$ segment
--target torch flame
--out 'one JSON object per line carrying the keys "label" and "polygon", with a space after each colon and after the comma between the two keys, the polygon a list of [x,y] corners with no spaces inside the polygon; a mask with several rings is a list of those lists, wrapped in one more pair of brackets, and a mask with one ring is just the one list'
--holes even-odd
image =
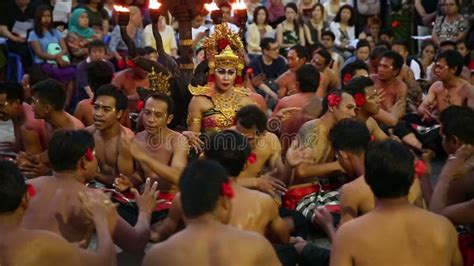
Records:
{"label": "torch flame", "polygon": [[204,4],[205,9],[209,12],[210,12],[214,11],[219,10],[219,9],[216,3],[214,2],[210,3],[212,4]]}
{"label": "torch flame", "polygon": [[246,5],[243,0],[238,0],[234,3],[232,3],[232,10],[245,10],[247,8]]}
{"label": "torch flame", "polygon": [[150,0],[149,5],[149,9],[159,9],[161,7],[161,3],[160,3],[156,0]]}
{"label": "torch flame", "polygon": [[113,5],[113,6],[115,10],[115,11],[120,12],[130,12],[130,11],[127,7],[119,5]]}

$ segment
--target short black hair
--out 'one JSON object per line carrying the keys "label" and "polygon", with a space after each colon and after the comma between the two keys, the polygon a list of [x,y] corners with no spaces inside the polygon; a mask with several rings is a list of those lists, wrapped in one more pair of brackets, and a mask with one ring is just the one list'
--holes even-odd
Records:
{"label": "short black hair", "polygon": [[464,59],[463,57],[458,51],[454,50],[447,50],[438,55],[436,59],[436,61],[443,59],[446,61],[447,65],[450,69],[456,68],[455,76],[459,76],[462,72],[464,64]]}
{"label": "short black hair", "polygon": [[310,58],[307,48],[299,44],[297,44],[293,46],[289,49],[295,51],[299,59],[304,59],[309,62]]}
{"label": "short black hair", "polygon": [[353,7],[347,4],[346,4],[342,6],[341,6],[338,11],[334,19],[335,22],[340,22],[341,20],[341,14],[344,9],[348,9],[351,13],[351,16],[348,22],[349,27],[350,26],[354,26],[355,25],[356,17],[356,13]]}
{"label": "short black hair", "polygon": [[220,163],[227,171],[230,176],[235,177],[239,176],[243,170],[251,151],[247,138],[234,130],[225,130],[214,134],[207,138],[204,150],[205,158],[214,160]]}
{"label": "short black hair", "polygon": [[62,130],[55,132],[48,144],[48,157],[53,170],[58,171],[63,171],[76,170],[78,161],[85,155],[87,148],[93,150],[95,146],[93,136],[88,132],[84,130]]}
{"label": "short black hair", "polygon": [[93,48],[103,48],[106,54],[107,52],[107,45],[101,40],[94,40],[90,42],[87,47],[88,49],[89,54],[90,54]]}
{"label": "short black hair", "polygon": [[113,71],[109,65],[104,61],[94,61],[90,63],[89,63],[86,68],[88,84],[93,92],[103,85],[111,83],[114,74]]}
{"label": "short black hair", "polygon": [[128,99],[124,92],[114,85],[112,84],[107,84],[98,88],[96,92],[94,94],[93,101],[94,103],[96,99],[101,96],[109,96],[114,98],[117,112],[119,111],[126,110],[128,106]]}
{"label": "short black hair", "polygon": [[315,50],[314,53],[316,53],[320,55],[325,59],[325,64],[323,65],[327,66],[331,63],[333,59],[332,58],[331,54],[325,49],[317,49],[319,50]]}
{"label": "short black hair", "polygon": [[202,159],[204,160],[197,160],[191,163],[186,167],[181,175],[179,182],[179,187],[181,194],[181,201],[184,214],[188,218],[194,218],[213,211],[216,207],[217,202],[221,193],[221,188],[223,183],[229,181],[228,176],[226,171],[222,165],[215,161]]}
{"label": "short black hair", "polygon": [[373,60],[381,58],[385,52],[389,51],[389,48],[386,47],[382,45],[376,45],[369,54],[369,59]]}
{"label": "short black hair", "polygon": [[366,40],[366,39],[362,39],[358,41],[356,46],[356,50],[359,50],[360,48],[367,47],[370,49],[370,45],[369,41]]}
{"label": "short black hair", "polygon": [[370,141],[370,133],[365,123],[363,123],[355,119],[350,118],[346,118],[336,123],[332,128],[329,133],[329,139],[335,151],[348,151],[353,152],[357,154],[361,154],[365,152]]}
{"label": "short black hair", "polygon": [[327,30],[328,31],[323,31],[321,35],[321,38],[325,36],[329,36],[332,40],[334,43],[336,36],[335,38],[335,34],[331,31]]}
{"label": "short black hair", "polygon": [[6,160],[0,160],[0,202],[3,204],[0,204],[0,214],[9,213],[14,212],[20,205],[23,197],[26,191],[25,179],[22,174],[20,170],[16,164],[10,161]]}
{"label": "short black hair", "polygon": [[265,37],[261,40],[260,45],[260,46],[262,50],[267,49],[269,49],[270,45],[270,44],[278,42],[273,38],[269,37]]}
{"label": "short black hair", "polygon": [[48,80],[41,81],[36,84],[32,87],[33,91],[33,95],[34,95],[42,101],[47,104],[52,106],[54,110],[58,111],[64,109],[65,102],[66,98],[65,88],[59,81],[52,79],[46,79]]}
{"label": "short black hair", "polygon": [[265,113],[256,105],[248,105],[239,109],[239,110],[236,114],[235,121],[245,128],[250,129],[254,127],[257,129],[257,133],[262,133],[266,131],[267,117]]}
{"label": "short black hair", "polygon": [[302,92],[316,92],[316,91],[319,86],[320,80],[320,76],[319,71],[312,65],[310,64],[306,64],[302,66],[296,71],[296,79],[299,84],[299,90]]}
{"label": "short black hair", "polygon": [[370,187],[376,198],[385,199],[391,199],[395,198],[406,197],[414,180],[414,155],[402,144],[393,140],[387,140],[380,142],[371,142],[369,145],[365,155],[365,172],[364,177],[366,182]]}
{"label": "short black hair", "polygon": [[169,96],[163,93],[159,92],[154,92],[156,93],[152,93],[147,99],[147,100],[151,98],[154,100],[162,101],[166,103],[167,105],[167,113],[168,115],[172,115],[174,111],[174,104],[173,99]]}
{"label": "short black hair", "polygon": [[24,100],[24,93],[23,88],[19,83],[15,82],[5,82],[7,83],[0,84],[0,94],[6,94],[6,100],[9,102],[13,102],[18,100],[21,104]]}
{"label": "short black hair", "polygon": [[410,52],[409,47],[409,45],[407,41],[403,39],[399,39],[397,40],[392,43],[392,47],[396,45],[403,46],[405,50],[409,53]]}
{"label": "short black hair", "polygon": [[466,106],[458,106],[452,105],[447,108],[441,112],[440,117],[440,122],[442,126],[442,131],[445,136],[448,140],[453,138],[454,136],[456,137],[465,144],[474,145],[474,111],[470,108]]}
{"label": "short black hair", "polygon": [[377,46],[382,46],[386,48],[387,50],[391,50],[392,46],[392,44],[388,41],[384,40],[380,40],[374,45]]}
{"label": "short black hair", "polygon": [[451,40],[445,40],[441,42],[440,41],[439,47],[449,46],[453,46],[453,49],[456,49],[456,42],[455,42]]}
{"label": "short black hair", "polygon": [[331,93],[332,94],[342,97],[342,95],[343,91],[339,89],[331,89],[322,100],[322,114],[325,114],[328,110],[329,106],[328,105],[328,97]]}
{"label": "short black hair", "polygon": [[[348,64],[341,69],[341,81],[345,82],[344,81],[344,78],[347,74],[351,76],[351,78],[354,76],[357,70],[366,70],[368,73],[369,71],[367,64],[364,61],[360,60],[356,60],[353,62]],[[344,83],[343,86],[344,88]]]}
{"label": "short black hair", "polygon": [[391,38],[394,36],[394,31],[392,29],[388,28],[383,28],[380,30],[379,37],[382,35],[386,35]]}
{"label": "short black hair", "polygon": [[385,51],[387,52],[383,53],[382,58],[387,58],[392,60],[392,67],[397,70],[398,70],[398,75],[404,64],[404,61],[402,56],[396,52],[392,51]]}
{"label": "short black hair", "polygon": [[353,96],[358,93],[363,93],[361,94],[365,95],[365,88],[375,85],[371,78],[367,77],[358,77],[356,78],[355,78],[350,81],[345,85],[343,90]]}

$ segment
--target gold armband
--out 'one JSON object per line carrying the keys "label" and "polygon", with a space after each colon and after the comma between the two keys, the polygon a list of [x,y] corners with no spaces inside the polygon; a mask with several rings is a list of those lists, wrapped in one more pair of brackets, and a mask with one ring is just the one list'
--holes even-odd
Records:
{"label": "gold armband", "polygon": [[180,45],[185,46],[192,46],[193,44],[193,40],[191,39],[182,39],[184,40],[180,40],[179,43]]}
{"label": "gold armband", "polygon": [[201,124],[201,120],[202,120],[201,118],[191,117],[188,116],[187,120],[188,124]]}

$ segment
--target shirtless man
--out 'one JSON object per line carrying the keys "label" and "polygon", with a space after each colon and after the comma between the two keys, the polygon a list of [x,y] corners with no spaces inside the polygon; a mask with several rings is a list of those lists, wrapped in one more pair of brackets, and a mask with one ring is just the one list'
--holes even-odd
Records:
{"label": "shirtless man", "polygon": [[[78,197],[79,192],[83,193],[89,197],[99,197],[102,201],[105,195],[100,191],[89,188],[85,185],[96,176],[97,161],[94,155],[94,140],[91,134],[83,130],[74,131],[59,131],[54,134],[49,143],[48,155],[54,172],[53,176],[43,176],[28,181],[36,190],[36,196],[30,201],[30,205],[23,218],[22,227],[30,229],[39,229],[51,231],[61,235],[70,242],[83,242],[84,248],[88,246],[93,229],[90,222],[85,216]],[[142,253],[148,241],[150,232],[150,215],[156,204],[156,182],[152,186],[150,180],[147,180],[143,193],[139,195],[138,190],[132,189],[136,204],[140,210],[138,220],[134,227],[130,226],[127,222],[119,217],[115,208],[111,208],[107,214],[109,226],[114,242],[128,252]],[[103,201],[110,204],[110,200]]]}
{"label": "shirtless man", "polygon": [[4,121],[12,120],[15,138],[14,150],[19,151],[24,151],[29,154],[34,155],[41,153],[47,148],[47,143],[44,120],[35,119],[34,116],[33,111],[31,106],[23,101],[24,100],[23,89],[21,85],[17,83],[6,83],[0,86],[0,119]]}
{"label": "shirtless man", "polygon": [[[242,230],[255,232],[263,236],[269,230],[275,237],[277,242],[284,243],[288,243],[289,239],[289,233],[287,228],[280,217],[278,211],[278,206],[272,197],[265,193],[255,190],[251,190],[238,185],[236,181],[231,181],[231,186],[235,193],[229,224]],[[239,133],[233,130],[226,130],[211,136],[208,140],[204,154],[205,158],[219,162],[227,171],[232,180],[239,176],[247,163],[247,159],[250,154],[250,148],[246,138]],[[159,240],[164,240],[179,229],[180,222],[182,219],[182,210],[179,193],[174,201],[170,210],[170,214],[158,229]]]}
{"label": "shirtless man", "polygon": [[336,38],[334,33],[330,31],[323,31],[321,35],[321,42],[326,50],[330,53],[333,60],[334,61],[330,68],[337,72],[339,72],[342,67],[343,67],[344,61],[343,57],[336,52],[335,49],[335,38]]}
{"label": "shirtless man", "polygon": [[2,199],[2,206],[0,209],[0,245],[2,252],[0,256],[0,264],[5,265],[32,265],[47,266],[62,265],[66,260],[71,266],[86,265],[116,265],[115,247],[112,241],[107,224],[107,212],[114,208],[112,204],[104,204],[101,200],[80,196],[82,202],[82,206],[88,213],[95,226],[97,232],[98,242],[97,252],[93,252],[75,247],[69,243],[59,235],[51,232],[40,230],[30,230],[21,227],[21,221],[32,197],[34,197],[35,191],[32,187],[25,184],[24,178],[19,170],[12,162],[6,161],[0,161],[0,175],[1,185],[0,196]]}
{"label": "shirtless man", "polygon": [[135,134],[129,129],[120,124],[120,120],[127,108],[128,100],[124,93],[112,84],[108,84],[101,87],[94,93],[93,104],[93,113],[94,124],[85,129],[93,135],[95,144],[95,150],[99,168],[96,178],[96,180],[108,187],[112,187],[116,177],[121,175],[128,176],[133,175],[134,171],[133,157],[130,152],[129,146],[125,145],[125,139],[131,140]]}
{"label": "shirtless man", "polygon": [[466,105],[474,109],[474,88],[466,81],[459,77],[463,64],[463,59],[459,52],[451,49],[440,54],[437,59],[433,68],[433,72],[438,81],[434,82],[430,87],[427,95],[418,109],[418,114],[423,117],[424,120],[431,121],[437,118],[440,113],[449,106],[454,105],[462,106]]}
{"label": "shirtless man", "polygon": [[[340,227],[336,233],[331,252],[331,266],[350,265],[462,265],[462,259],[457,244],[457,236],[453,226],[447,219],[414,206],[408,202],[407,196],[414,179],[414,158],[410,151],[401,144],[393,140],[389,140],[369,146],[365,158],[365,180],[375,196],[376,205],[374,210]],[[390,241],[380,241],[382,237]]]}
{"label": "shirtless man", "polygon": [[[63,129],[70,130],[75,130],[84,128],[84,125],[77,119],[64,110],[66,98],[66,94],[63,85],[59,82],[49,78],[48,80],[42,81],[33,86],[32,108],[35,119],[41,119],[45,120],[46,134],[48,140],[55,131]],[[44,175],[49,171],[47,153],[44,152],[36,155],[32,155],[25,153],[20,156],[18,162],[20,168],[26,176],[35,176]]]}
{"label": "shirtless man", "polygon": [[[353,219],[363,215],[374,209],[375,203],[374,197],[370,188],[364,180],[364,154],[370,141],[370,134],[366,126],[362,123],[356,120],[348,119],[344,119],[339,122],[332,128],[329,136],[332,146],[336,152],[339,162],[347,174],[356,179],[342,186],[340,194],[341,216],[341,225]],[[408,196],[408,201],[417,206],[423,208],[424,206],[423,200],[418,179],[415,179],[410,189]],[[385,177],[380,176],[381,180]]]}
{"label": "shirtless man", "polygon": [[318,49],[313,52],[311,63],[320,73],[320,80],[318,88],[315,94],[320,97],[324,97],[328,91],[339,88],[339,79],[337,73],[333,69],[329,68],[330,65],[333,61],[329,52],[323,49]]}
{"label": "shirtless man", "polygon": [[[216,162],[203,160],[199,160],[187,166],[180,179],[181,203],[187,225],[185,229],[163,242],[152,247],[147,253],[142,265],[146,266],[165,265],[275,265],[281,265],[270,243],[263,237],[257,233],[242,231],[230,226],[226,225],[231,218],[233,203],[234,192],[231,187],[231,182],[224,168]],[[196,240],[201,244],[196,246]]]}
{"label": "shirtless man", "polygon": [[302,66],[311,59],[310,58],[306,49],[306,48],[300,45],[294,45],[289,51],[287,56],[288,64],[288,70],[278,77],[275,81],[278,87],[278,94],[279,98],[297,93],[298,91],[296,85],[296,76],[295,72]]}
{"label": "shirtless man", "polygon": [[[313,65],[305,64],[296,71],[297,87],[300,92],[293,95],[287,96],[280,99],[277,104],[268,123],[269,130],[274,132],[280,135],[280,139],[282,146],[283,153],[284,155],[302,125],[309,120],[319,117],[321,112],[321,98],[315,95],[316,89],[319,87],[320,75],[318,71]],[[278,117],[279,112],[288,108],[294,108],[287,119],[281,121]],[[304,115],[304,111],[312,102],[319,103],[311,108],[312,114],[311,118]],[[278,118],[278,122],[274,120]]]}
{"label": "shirtless man", "polygon": [[341,75],[340,75],[342,86],[343,87],[353,79],[359,77],[369,77],[369,68],[367,64],[363,61],[359,60],[356,60],[344,66],[341,70]]}

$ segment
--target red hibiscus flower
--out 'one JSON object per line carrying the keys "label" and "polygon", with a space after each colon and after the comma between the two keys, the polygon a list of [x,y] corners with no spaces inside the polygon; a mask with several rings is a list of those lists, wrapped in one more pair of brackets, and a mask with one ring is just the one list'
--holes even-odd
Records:
{"label": "red hibiscus flower", "polygon": [[229,179],[228,181],[221,183],[221,195],[230,199],[234,197],[234,192],[231,185],[231,181]]}
{"label": "red hibiscus flower", "polygon": [[327,96],[329,106],[334,107],[340,106],[339,105],[341,101],[341,97],[340,96],[333,93],[332,93]]}
{"label": "red hibiscus flower", "polygon": [[255,153],[250,153],[247,159],[247,160],[249,164],[253,164],[256,163],[257,159],[257,157]]}
{"label": "red hibiscus flower", "polygon": [[228,40],[226,39],[222,39],[218,40],[218,44],[217,42],[218,48],[219,50],[223,50],[230,44]]}
{"label": "red hibiscus flower", "polygon": [[93,161],[94,157],[92,150],[89,148],[87,148],[85,154],[86,159],[89,161]]}
{"label": "red hibiscus flower", "polygon": [[29,184],[26,184],[26,190],[30,198],[32,198],[36,195],[36,191],[33,185]]}
{"label": "red hibiscus flower", "polygon": [[346,73],[343,78],[343,83],[346,84],[352,79],[352,75],[348,73]]}
{"label": "red hibiscus flower", "polygon": [[144,103],[145,104],[143,100],[139,100],[141,101],[137,104],[136,108],[139,113],[144,107]]}
{"label": "red hibiscus flower", "polygon": [[401,24],[398,20],[394,20],[393,22],[392,20],[391,26],[394,28],[396,28],[400,26]]}
{"label": "red hibiscus flower", "polygon": [[354,97],[355,101],[357,107],[361,107],[365,105],[366,101],[366,100],[365,96],[361,93],[356,93]]}
{"label": "red hibiscus flower", "polygon": [[208,78],[208,82],[210,83],[215,82],[216,78],[215,79],[215,74],[209,74]]}
{"label": "red hibiscus flower", "polygon": [[421,177],[425,175],[427,172],[427,167],[425,163],[421,160],[417,159],[414,163],[414,167],[415,173],[417,177]]}
{"label": "red hibiscus flower", "polygon": [[252,68],[248,68],[246,72],[248,74],[246,75],[250,75],[249,76],[253,74],[253,69]]}

